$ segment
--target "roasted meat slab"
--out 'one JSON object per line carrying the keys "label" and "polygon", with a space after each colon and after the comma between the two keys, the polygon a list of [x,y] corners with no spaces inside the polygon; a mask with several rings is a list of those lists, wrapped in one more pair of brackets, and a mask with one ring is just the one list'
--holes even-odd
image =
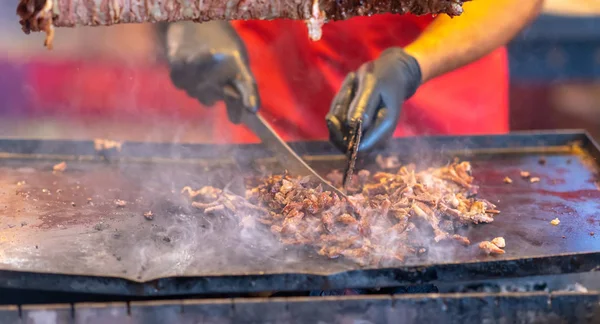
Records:
{"label": "roasted meat slab", "polygon": [[469,0],[379,0],[375,1],[347,0],[338,1],[328,0],[248,0],[244,1],[224,0],[201,1],[196,0],[31,0],[20,0],[17,9],[23,31],[28,34],[32,31],[43,31],[47,33],[46,46],[51,47],[55,27],[92,26],[103,26],[124,23],[156,22],[189,20],[199,22],[214,20],[247,20],[254,19],[265,20],[282,18],[307,21],[309,36],[316,41],[321,35],[320,29],[325,21],[350,19],[355,16],[368,16],[381,13],[405,14],[410,13],[419,15],[428,14],[446,14],[454,16],[462,14],[462,4]]}

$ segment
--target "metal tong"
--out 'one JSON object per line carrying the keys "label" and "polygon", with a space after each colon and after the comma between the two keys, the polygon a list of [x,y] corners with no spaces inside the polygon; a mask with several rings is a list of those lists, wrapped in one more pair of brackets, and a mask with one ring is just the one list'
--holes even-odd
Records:
{"label": "metal tong", "polygon": [[[324,190],[334,192],[341,197],[347,197],[344,193],[329,183],[317,173],[298,155],[287,144],[276,132],[271,126],[263,117],[242,107],[242,112],[241,121],[254,133],[258,136],[263,144],[275,154],[275,158],[292,174],[300,176],[311,176],[321,183]],[[225,102],[228,107],[232,105],[239,105],[240,97],[236,90],[230,87],[225,87]]]}

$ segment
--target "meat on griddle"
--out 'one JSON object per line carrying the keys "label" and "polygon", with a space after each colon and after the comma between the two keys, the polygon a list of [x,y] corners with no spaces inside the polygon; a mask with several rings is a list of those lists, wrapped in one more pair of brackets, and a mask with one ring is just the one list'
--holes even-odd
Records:
{"label": "meat on griddle", "polygon": [[19,0],[17,10],[24,33],[42,31],[47,33],[45,45],[51,49],[55,27],[94,26],[105,26],[124,23],[189,21],[202,22],[213,20],[268,20],[281,18],[307,21],[310,39],[317,40],[322,36],[320,29],[325,21],[343,20],[358,16],[369,16],[382,13],[406,14],[411,13],[416,15],[431,14],[446,14],[454,16],[462,14],[462,4],[468,0],[393,0],[359,1],[307,0],[271,0],[267,1],[251,0],[240,2],[229,0],[206,1],[194,0],[187,1],[175,0]]}
{"label": "meat on griddle", "polygon": [[[262,179],[261,183],[248,190],[245,198],[209,186],[196,191],[187,188],[183,189],[193,201],[191,205],[207,213],[221,213],[238,219],[242,226],[254,226],[261,224],[268,227],[285,245],[307,246],[316,250],[318,254],[331,258],[343,257],[364,265],[377,265],[404,260],[409,256],[422,254],[430,244],[448,244],[454,242],[464,245],[471,245],[469,239],[456,233],[456,229],[464,225],[493,222],[497,207],[486,200],[473,197],[477,188],[473,183],[470,164],[466,162],[456,163],[444,167],[416,172],[414,165],[402,166],[397,173],[377,172],[371,176],[365,169],[354,179],[358,191],[346,199],[324,189],[307,177],[294,177],[287,174],[275,175]],[[331,179],[340,179],[338,175],[327,177]],[[342,183],[332,183],[338,187]]]}

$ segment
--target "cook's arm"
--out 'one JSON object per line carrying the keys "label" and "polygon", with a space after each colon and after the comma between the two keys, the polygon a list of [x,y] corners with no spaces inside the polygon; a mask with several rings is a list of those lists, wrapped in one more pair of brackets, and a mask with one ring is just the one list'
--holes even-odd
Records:
{"label": "cook's arm", "polygon": [[465,10],[462,16],[452,19],[445,16],[438,17],[415,41],[404,48],[394,47],[385,50],[378,59],[365,63],[356,71],[349,73],[333,101],[326,119],[331,141],[344,152],[347,148],[349,135],[358,118],[363,120],[363,134],[360,150],[370,150],[390,138],[398,122],[403,102],[415,93],[420,84],[445,73],[473,62],[505,44],[540,12],[544,0],[475,0],[464,4]]}
{"label": "cook's arm", "polygon": [[406,52],[416,58],[421,68],[423,82],[473,62],[510,41],[514,36],[540,13],[544,0],[476,0],[464,3],[464,12],[460,17],[452,18],[445,15],[438,16],[414,42],[404,48]]}

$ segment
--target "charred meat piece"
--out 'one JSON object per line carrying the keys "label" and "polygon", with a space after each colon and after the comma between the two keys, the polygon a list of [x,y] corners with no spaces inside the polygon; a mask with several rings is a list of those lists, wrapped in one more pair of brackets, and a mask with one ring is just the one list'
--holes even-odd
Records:
{"label": "charred meat piece", "polygon": [[127,204],[127,202],[125,201],[120,199],[116,199],[114,202],[116,206],[116,207],[121,208],[125,207]]}
{"label": "charred meat piece", "polygon": [[377,155],[376,158],[376,162],[379,168],[383,169],[383,170],[399,168],[401,165],[398,157],[394,156],[386,157],[381,156],[383,155]]}
{"label": "charred meat piece", "polygon": [[490,242],[500,248],[504,249],[506,245],[505,240],[503,237],[496,237]]}
{"label": "charred meat piece", "polygon": [[121,151],[122,147],[122,142],[112,140],[104,139],[94,139],[94,147],[96,151],[104,151],[114,149],[118,151]]}
{"label": "charred meat piece", "polygon": [[65,171],[67,167],[67,163],[64,161],[53,166],[53,171],[57,172],[61,172]]}
{"label": "charred meat piece", "polygon": [[143,213],[144,218],[148,220],[153,220],[154,218],[154,213],[153,215],[152,211],[148,211]]}
{"label": "charred meat piece", "polygon": [[484,241],[479,243],[479,248],[484,252],[487,254],[503,254],[506,252],[493,243],[488,241]]}

